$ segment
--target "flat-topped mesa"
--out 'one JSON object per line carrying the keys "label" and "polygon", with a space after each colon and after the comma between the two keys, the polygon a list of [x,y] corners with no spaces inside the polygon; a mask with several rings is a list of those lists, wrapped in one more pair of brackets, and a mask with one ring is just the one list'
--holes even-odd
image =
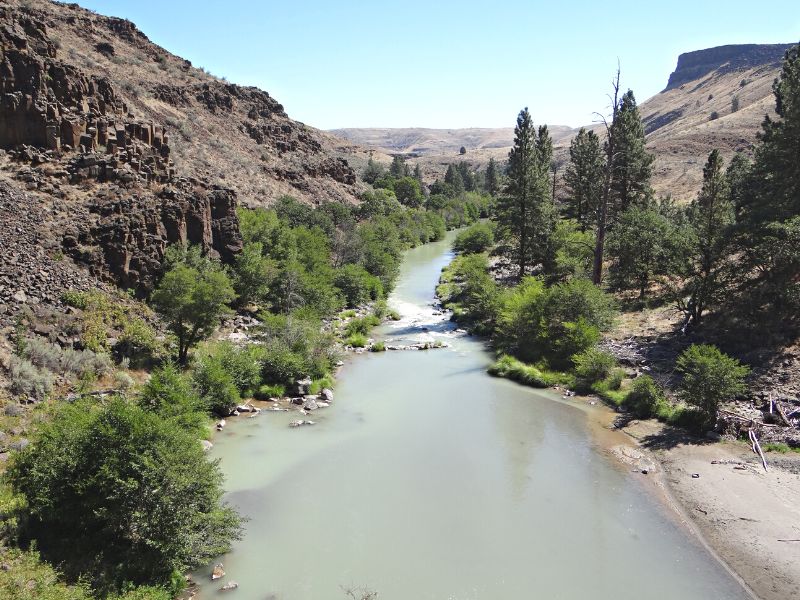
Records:
{"label": "flat-topped mesa", "polygon": [[6,8],[0,8],[0,90],[0,148],[14,148],[26,145],[48,150],[56,154],[75,152],[85,155],[72,161],[70,170],[74,181],[94,176],[105,180],[115,179],[121,164],[127,164],[137,180],[166,182],[174,176],[170,155],[169,137],[163,127],[152,122],[137,121],[117,94],[107,77],[86,74],[76,67],[57,60],[57,47],[48,36],[46,24],[32,15]]}
{"label": "flat-topped mesa", "polygon": [[668,84],[664,91],[671,90],[689,82],[697,80],[715,71],[726,73],[762,66],[773,66],[779,64],[783,58],[786,51],[795,44],[739,44],[715,47],[681,54],[678,59],[676,70],[670,75]]}

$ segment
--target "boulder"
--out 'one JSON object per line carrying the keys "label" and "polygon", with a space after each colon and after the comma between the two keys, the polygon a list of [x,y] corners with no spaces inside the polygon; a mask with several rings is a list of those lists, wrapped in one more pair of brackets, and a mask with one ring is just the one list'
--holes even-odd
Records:
{"label": "boulder", "polygon": [[212,449],[213,447],[213,443],[208,440],[201,440],[201,444],[203,448],[204,451],[208,451]]}
{"label": "boulder", "polygon": [[322,400],[328,403],[332,403],[334,395],[332,390],[328,388],[323,388],[320,393],[320,396]]}
{"label": "boulder", "polygon": [[225,576],[225,572],[223,568],[223,564],[218,562],[213,568],[211,576],[212,581],[219,579]]}
{"label": "boulder", "polygon": [[308,396],[303,404],[303,408],[308,411],[317,410],[318,406],[317,401],[316,403],[316,398],[312,396]]}
{"label": "boulder", "polygon": [[297,395],[304,396],[309,393],[312,382],[311,378],[305,376],[304,378],[297,380],[295,384],[295,391]]}

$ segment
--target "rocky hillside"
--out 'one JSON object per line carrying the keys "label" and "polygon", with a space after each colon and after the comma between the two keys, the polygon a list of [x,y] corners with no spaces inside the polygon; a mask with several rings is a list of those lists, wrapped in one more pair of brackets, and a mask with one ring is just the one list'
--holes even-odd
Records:
{"label": "rocky hillside", "polygon": [[[722,46],[680,55],[676,69],[669,77],[665,90],[644,102],[639,97],[641,113],[646,126],[648,146],[656,155],[653,184],[657,192],[671,195],[686,202],[695,196],[702,182],[702,168],[709,151],[718,147],[727,159],[736,151],[747,151],[755,140],[764,116],[773,113],[774,103],[771,88],[784,53],[790,44],[760,45],[751,44]],[[343,129],[332,131],[356,143],[368,145],[383,152],[416,155],[429,176],[440,175],[449,163],[462,158],[480,167],[491,157],[505,161],[513,140],[513,128],[485,129],[426,130],[411,129]],[[566,162],[569,142],[577,130],[562,126],[550,126],[555,145],[555,157],[558,162]],[[467,149],[466,155],[459,157],[458,151],[462,145]],[[635,89],[636,81],[623,81]]]}
{"label": "rocky hillside", "polygon": [[[10,0],[0,4],[0,190],[2,257],[0,261],[0,322],[7,323],[22,305],[43,301],[57,306],[63,290],[96,286],[100,279],[143,293],[153,286],[166,245],[180,240],[200,244],[208,251],[230,260],[241,248],[236,205],[267,205],[285,193],[310,203],[355,200],[361,189],[348,157],[360,168],[369,154],[357,147],[290,119],[281,105],[262,90],[237,86],[216,78],[154,44],[129,21],[98,15],[77,6],[38,0]],[[74,268],[70,258],[90,271]]]}

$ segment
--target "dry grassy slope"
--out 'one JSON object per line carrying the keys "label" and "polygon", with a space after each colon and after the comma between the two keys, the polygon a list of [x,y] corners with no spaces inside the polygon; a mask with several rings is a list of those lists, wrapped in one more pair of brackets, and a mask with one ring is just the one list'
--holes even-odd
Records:
{"label": "dry grassy slope", "polygon": [[[735,151],[748,151],[754,143],[765,114],[774,114],[774,101],[771,86],[779,71],[779,59],[786,45],[751,45],[714,48],[681,55],[677,69],[670,78],[676,85],[639,104],[647,130],[647,147],[656,155],[653,183],[658,194],[669,194],[681,201],[688,201],[696,195],[702,183],[702,169],[709,151],[717,147],[727,160]],[[379,149],[383,152],[416,155],[428,177],[440,175],[451,162],[463,159],[482,167],[491,157],[505,161],[513,139],[513,128],[448,130],[414,129],[341,129],[333,132],[354,142]],[[556,162],[566,162],[569,143],[577,130],[562,126],[549,126],[554,139]],[[733,96],[739,97],[739,111],[731,112]],[[468,151],[461,157],[457,151],[463,145]],[[718,119],[710,120],[712,112],[720,114]],[[593,125],[594,129],[600,133],[600,126]]]}
{"label": "dry grassy slope", "polygon": [[[347,160],[356,172],[366,163],[368,152],[348,142],[290,119],[278,103],[260,90],[235,86],[210,74],[154,44],[130,22],[100,15],[76,6],[41,0],[7,0],[13,6],[23,5],[46,16],[48,33],[58,44],[58,59],[77,66],[86,72],[108,76],[137,118],[147,118],[168,126],[174,152],[172,156],[180,174],[199,176],[235,189],[242,203],[250,205],[267,204],[282,194],[290,194],[308,202],[334,200],[354,201],[362,185],[345,183],[350,168],[338,162],[340,158]],[[253,100],[269,106],[268,114],[253,119],[247,115]],[[248,126],[272,126],[259,143],[246,131]],[[113,56],[108,50],[98,51],[98,44],[108,44],[113,50]]]}

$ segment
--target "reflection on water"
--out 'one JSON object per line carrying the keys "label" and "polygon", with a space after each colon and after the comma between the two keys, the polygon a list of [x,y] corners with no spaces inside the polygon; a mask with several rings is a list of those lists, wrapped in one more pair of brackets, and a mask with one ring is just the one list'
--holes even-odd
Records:
{"label": "reflection on water", "polygon": [[[228,499],[250,518],[244,539],[221,562],[240,588],[230,594],[238,600],[327,600],[345,597],[340,586],[367,587],[378,591],[380,600],[447,599],[735,599],[747,597],[720,565],[661,513],[661,509],[642,491],[634,477],[611,464],[592,447],[584,415],[575,408],[553,401],[550,393],[528,389],[485,375],[490,358],[479,341],[458,334],[430,304],[438,273],[449,259],[446,241],[409,251],[392,303],[403,315],[403,320],[380,329],[379,335],[399,343],[439,339],[451,345],[443,350],[386,352],[355,357],[343,369],[332,408],[314,413],[315,427],[289,429],[293,414],[269,413],[233,424],[216,440],[214,451],[227,475]],[[210,567],[195,575],[204,586],[202,598],[222,597],[221,582],[209,583]]]}

